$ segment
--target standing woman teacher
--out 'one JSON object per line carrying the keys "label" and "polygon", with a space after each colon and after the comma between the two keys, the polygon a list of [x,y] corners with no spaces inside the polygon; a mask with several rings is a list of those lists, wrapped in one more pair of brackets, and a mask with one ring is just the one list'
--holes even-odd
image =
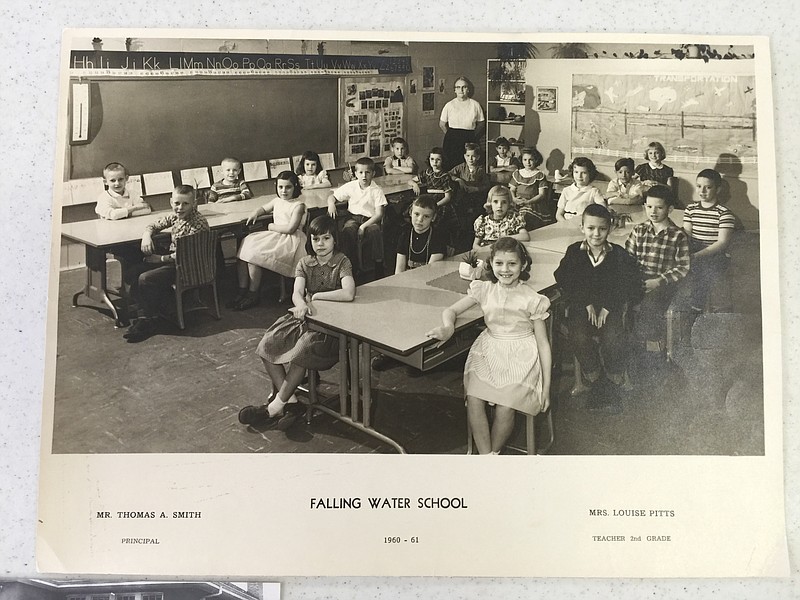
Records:
{"label": "standing woman teacher", "polygon": [[482,137],[485,127],[485,119],[484,112],[480,104],[472,98],[474,91],[474,85],[467,77],[459,77],[455,82],[455,98],[446,103],[442,111],[439,125],[445,135],[443,141],[444,159],[443,170],[448,171],[464,161],[464,145],[469,142],[478,143]]}

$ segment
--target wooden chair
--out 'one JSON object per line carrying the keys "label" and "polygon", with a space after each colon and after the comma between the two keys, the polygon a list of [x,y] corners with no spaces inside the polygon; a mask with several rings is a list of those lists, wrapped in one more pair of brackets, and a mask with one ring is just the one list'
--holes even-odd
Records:
{"label": "wooden chair", "polygon": [[[218,238],[218,233],[213,231],[202,231],[194,234],[177,238],[176,243],[176,278],[174,286],[178,324],[181,330],[185,329],[183,297],[185,291],[211,287],[213,299],[213,314],[217,321],[221,318],[220,314],[216,281],[216,272],[217,268],[216,253]],[[205,305],[189,308],[189,311],[204,309],[209,309]]]}
{"label": "wooden chair", "polygon": [[[571,397],[575,397],[590,390],[590,387],[585,383],[580,363],[579,362],[577,356],[573,356],[574,374],[575,382],[570,392]],[[559,321],[559,329],[561,336],[565,339],[569,339],[568,322],[568,309],[566,306],[563,311],[563,316]],[[633,385],[631,381],[628,367],[626,366],[623,373],[624,380],[622,386],[624,390],[629,391],[633,389]],[[627,332],[631,329],[630,317],[627,305],[623,312],[623,327]],[[598,345],[600,341],[599,335],[594,335],[593,340]]]}

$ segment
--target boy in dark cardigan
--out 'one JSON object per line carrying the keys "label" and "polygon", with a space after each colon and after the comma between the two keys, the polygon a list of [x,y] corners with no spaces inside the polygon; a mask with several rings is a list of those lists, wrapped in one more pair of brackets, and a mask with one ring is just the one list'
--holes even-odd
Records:
{"label": "boy in dark cardigan", "polygon": [[[611,216],[607,208],[599,204],[592,204],[586,208],[582,216],[581,228],[585,240],[571,244],[555,273],[555,279],[563,291],[568,308],[568,322],[570,343],[586,378],[592,385],[592,394],[588,405],[590,410],[601,410],[615,414],[621,412],[618,388],[623,383],[627,349],[623,320],[624,307],[639,303],[643,294],[643,283],[636,261],[620,246],[607,241],[611,226]],[[592,338],[596,334],[600,339],[599,353]],[[603,377],[603,369],[607,377]]]}

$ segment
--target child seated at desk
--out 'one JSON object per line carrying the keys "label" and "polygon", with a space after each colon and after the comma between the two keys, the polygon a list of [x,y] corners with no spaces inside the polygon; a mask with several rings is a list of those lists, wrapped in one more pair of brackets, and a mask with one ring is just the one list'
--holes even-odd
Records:
{"label": "child seated at desk", "polygon": [[736,218],[732,211],[719,203],[718,195],[722,184],[722,176],[715,169],[704,169],[697,174],[696,189],[700,201],[688,205],[684,213],[683,227],[688,235],[691,255],[691,268],[688,280],[691,290],[691,306],[694,311],[701,312],[705,309],[706,302],[711,291],[727,270],[730,263],[730,257],[727,252],[736,224]]}
{"label": "child seated at desk", "polygon": [[[380,225],[387,202],[384,192],[373,180],[375,167],[373,160],[367,157],[358,158],[355,167],[355,180],[346,183],[332,193],[328,199],[328,214],[335,219],[337,215],[336,202],[347,202],[347,210],[344,217],[339,224],[339,243],[342,251],[355,267],[357,272],[365,271],[365,266],[374,261],[376,279],[383,276],[383,235]],[[361,247],[362,239],[365,247],[363,254]]]}
{"label": "child seated at desk", "polygon": [[437,206],[437,213],[433,220],[439,228],[447,234],[448,246],[455,248],[459,222],[452,203],[454,193],[451,178],[448,172],[443,170],[444,152],[441,147],[433,147],[428,155],[427,162],[428,166],[410,181],[410,185],[417,196],[423,193],[431,194],[436,198]]}
{"label": "child seated at desk", "polygon": [[239,292],[235,299],[226,306],[235,310],[246,310],[260,304],[259,291],[264,268],[282,275],[279,303],[287,302],[288,298],[284,277],[293,277],[298,262],[305,254],[306,236],[302,228],[306,220],[306,207],[300,198],[301,191],[296,173],[287,170],[280,173],[276,179],[276,196],[250,214],[245,225],[255,224],[260,217],[272,213],[274,222],[267,224],[267,231],[257,231],[246,236],[238,252],[237,273]]}
{"label": "child seated at desk", "polygon": [[[460,236],[466,238],[471,233],[468,228],[468,224],[473,222],[476,216],[482,213],[486,199],[486,195],[491,186],[491,182],[484,168],[479,165],[480,155],[480,147],[474,143],[465,143],[464,162],[452,168],[449,173],[452,180],[456,185],[456,198],[453,205],[458,213],[459,222],[464,224],[464,231],[458,232],[466,235]],[[462,246],[470,247],[469,239],[460,240],[455,251],[466,250]]]}
{"label": "child seated at desk", "polygon": [[[581,229],[585,240],[570,245],[554,274],[556,281],[563,291],[568,311],[568,324],[571,346],[586,378],[592,385],[588,410],[599,410],[614,414],[621,412],[619,388],[624,379],[627,346],[623,321],[624,309],[639,302],[643,287],[640,272],[635,260],[621,247],[607,241],[611,226],[611,215],[605,206],[593,203],[586,207],[581,217]],[[593,338],[597,334],[600,338],[600,350],[596,349]],[[609,379],[602,377],[603,368]]]}
{"label": "child seated at desk", "polygon": [[607,204],[600,191],[590,184],[597,176],[597,169],[592,160],[586,157],[576,157],[570,166],[570,170],[574,183],[563,189],[557,205],[556,220],[562,221],[583,215],[585,208],[593,203],[601,205],[605,207]]}
{"label": "child seated at desk", "polygon": [[[131,294],[137,302],[139,309],[139,317],[131,326],[123,336],[130,343],[140,342],[155,334],[157,314],[160,306],[165,303],[176,277],[175,256],[176,242],[178,238],[210,229],[205,217],[198,212],[194,187],[187,185],[179,185],[174,189],[170,201],[173,213],[160,218],[146,227],[141,244],[141,250],[145,257],[136,270],[137,277],[132,281]],[[153,234],[170,228],[171,240],[168,252],[158,253],[153,239]]]}
{"label": "child seated at desk", "polygon": [[[533,416],[548,409],[550,400],[551,352],[545,321],[551,301],[526,282],[530,277],[531,259],[523,244],[511,238],[503,237],[493,246],[489,262],[489,281],[472,281],[466,296],[442,312],[442,325],[426,333],[429,338],[446,341],[453,335],[457,316],[477,304],[483,311],[486,328],[472,345],[464,369],[464,384],[468,419],[479,454],[500,454],[513,430],[516,410]],[[490,427],[486,411],[486,403],[496,405],[494,421]]]}
{"label": "child seated at desk", "polygon": [[126,187],[129,177],[126,167],[119,162],[112,162],[103,167],[103,181],[107,189],[98,196],[94,212],[101,218],[111,220],[117,220],[133,216],[149,214],[152,210],[149,204],[143,201],[138,195],[132,196]]}
{"label": "child seated at desk", "polygon": [[391,142],[392,154],[385,159],[384,166],[385,174],[409,174],[414,175],[418,172],[418,167],[414,159],[408,155],[408,145],[404,138],[400,137],[394,137]]}
{"label": "child seated at desk", "polygon": [[554,216],[548,202],[548,183],[543,172],[537,168],[545,161],[542,155],[535,147],[526,147],[521,150],[522,167],[513,172],[511,181],[509,183],[514,207],[523,218],[526,230],[533,230],[553,222]]}
{"label": "child seated at desk", "polygon": [[305,316],[314,314],[314,303],[325,301],[348,302],[355,298],[355,285],[351,264],[347,257],[336,249],[337,224],[330,216],[315,217],[309,226],[308,253],[297,265],[292,299],[294,305],[287,314],[275,321],[265,333],[256,351],[266,369],[276,393],[267,404],[259,406],[244,406],[237,417],[242,424],[255,425],[278,419],[276,426],[281,429],[288,427],[297,415],[289,411],[284,412],[286,406],[298,403],[294,391],[305,376],[306,369],[328,370],[338,362],[339,338],[310,330],[305,322]]}
{"label": "child seated at desk", "polygon": [[643,187],[637,176],[634,176],[634,162],[632,158],[620,158],[615,163],[615,167],[616,178],[609,181],[605,197],[610,205],[634,205],[641,204],[643,199]]}
{"label": "child seated at desk", "polygon": [[528,241],[530,237],[522,217],[518,214],[512,211],[511,191],[503,185],[496,185],[489,190],[486,207],[487,213],[478,217],[474,223],[474,236],[473,251],[492,244],[502,237],[510,237],[522,241]]}
{"label": "child seated at desk", "polygon": [[664,317],[678,287],[678,283],[689,273],[690,263],[688,236],[668,217],[673,207],[673,199],[671,191],[667,186],[658,184],[644,192],[645,210],[649,220],[634,227],[625,244],[626,249],[637,261],[644,277],[645,292],[636,321],[636,329],[640,340],[649,351],[649,343],[658,343],[654,351],[663,352],[666,347],[666,329]]}
{"label": "child seated at desk", "polygon": [[223,203],[251,199],[253,195],[246,182],[240,178],[242,170],[242,163],[238,159],[229,157],[221,160],[222,179],[213,183],[207,195],[208,202],[216,202]]}
{"label": "child seated at desk", "polygon": [[319,155],[314,152],[309,150],[302,155],[298,163],[296,171],[301,189],[310,189],[327,188],[331,187],[327,171],[323,169]]}
{"label": "child seated at desk", "polygon": [[[127,185],[129,177],[126,167],[119,162],[111,162],[103,168],[103,180],[107,188],[98,196],[95,208],[95,212],[100,218],[110,220],[118,220],[133,216],[145,215],[152,212],[150,205],[145,202],[137,195],[131,195]],[[129,271],[131,266],[142,262],[143,256],[139,248],[130,244],[116,244],[107,248],[107,253],[113,255],[120,263],[124,281],[122,285],[130,285],[131,279],[136,274]]]}
{"label": "child seated at desk", "polygon": [[[397,245],[396,265],[395,274],[443,260],[447,249],[445,237],[439,229],[432,224],[436,209],[436,202],[434,196],[423,194],[414,200],[410,208],[410,214],[411,224],[406,224],[400,234]],[[395,361],[384,355],[379,354],[371,359],[371,368],[376,371],[383,371],[395,365]],[[419,376],[421,372],[409,366],[405,372],[410,376],[415,377]]]}
{"label": "child seated at desk", "polygon": [[414,200],[410,208],[410,214],[411,224],[406,224],[398,237],[395,274],[427,264],[442,260],[446,253],[446,240],[439,229],[433,226],[432,222],[436,209],[435,199],[431,195],[423,194]]}
{"label": "child seated at desk", "polygon": [[677,181],[674,176],[674,170],[662,162],[666,157],[666,151],[663,145],[659,142],[653,140],[647,147],[644,154],[644,158],[647,162],[641,164],[636,167],[635,172],[644,187],[650,187],[657,184],[667,185],[672,191],[676,204],[678,198]]}
{"label": "child seated at desk", "polygon": [[510,154],[510,141],[506,138],[501,136],[495,139],[495,146],[496,154],[492,159],[490,166],[490,173],[512,173],[522,166],[517,157]]}

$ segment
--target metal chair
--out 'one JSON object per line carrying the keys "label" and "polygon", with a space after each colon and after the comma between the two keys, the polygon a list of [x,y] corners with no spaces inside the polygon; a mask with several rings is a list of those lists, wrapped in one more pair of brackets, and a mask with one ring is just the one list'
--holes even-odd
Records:
{"label": "metal chair", "polygon": [[[211,287],[213,299],[213,315],[217,320],[221,319],[219,308],[216,280],[216,272],[217,268],[216,253],[218,238],[218,233],[213,231],[203,231],[190,235],[176,238],[176,277],[174,286],[178,324],[181,330],[185,329],[183,298],[184,292],[207,287]],[[186,312],[210,309],[205,304],[189,308]]]}

